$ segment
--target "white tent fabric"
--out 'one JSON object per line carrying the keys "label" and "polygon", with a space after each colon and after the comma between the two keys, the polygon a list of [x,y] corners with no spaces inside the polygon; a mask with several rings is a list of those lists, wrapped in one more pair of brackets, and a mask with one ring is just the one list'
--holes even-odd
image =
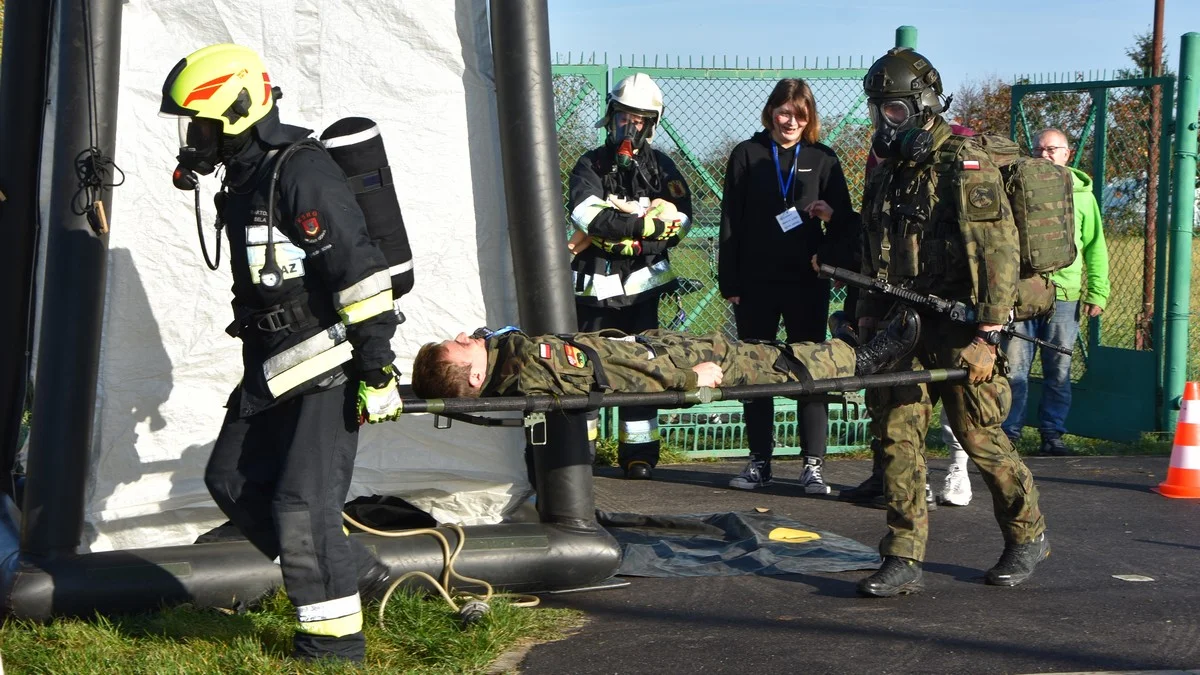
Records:
{"label": "white tent fabric", "polygon": [[[367,3],[339,0],[131,0],[124,7],[116,160],[127,180],[114,194],[94,452],[89,473],[84,551],[185,544],[224,520],[203,485],[203,470],[224,415],[224,402],[240,376],[240,344],[222,331],[231,318],[228,261],[215,273],[203,264],[194,224],[192,194],[174,190],[169,179],[178,145],[174,122],[157,116],[163,79],[180,58],[207,44],[234,42],[257,49],[284,95],[280,105],[283,121],[319,131],[344,116],[365,116],[379,122],[388,150],[416,262],[416,287],[401,303],[407,318],[394,339],[398,367],[406,373],[420,344],[484,324],[501,325],[515,320],[516,306],[506,224],[486,2],[478,0],[401,3]],[[495,522],[527,492],[519,430],[482,429],[457,423],[450,431],[435,431],[430,415],[364,428],[351,496],[383,494],[404,497],[441,520],[471,524]],[[217,184],[210,176],[202,185],[208,252],[213,255],[212,196]]]}

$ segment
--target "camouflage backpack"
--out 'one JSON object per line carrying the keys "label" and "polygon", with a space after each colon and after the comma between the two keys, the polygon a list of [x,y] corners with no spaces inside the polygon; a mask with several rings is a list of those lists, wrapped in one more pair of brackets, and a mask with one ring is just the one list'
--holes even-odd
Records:
{"label": "camouflage backpack", "polygon": [[[1045,313],[1053,308],[1054,288],[1047,275],[1072,264],[1076,257],[1073,193],[1073,180],[1070,170],[1045,159],[1022,156],[1015,142],[1001,136],[984,135],[974,137],[1000,171],[1006,196],[1018,231],[1020,247],[1020,280],[1015,320],[1025,320]],[[943,166],[956,166],[958,154],[969,138],[954,135],[939,148],[937,162]]]}

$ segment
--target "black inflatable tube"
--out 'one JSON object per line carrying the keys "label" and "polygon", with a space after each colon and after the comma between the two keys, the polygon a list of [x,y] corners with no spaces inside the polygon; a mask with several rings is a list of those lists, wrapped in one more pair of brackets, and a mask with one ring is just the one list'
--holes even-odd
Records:
{"label": "black inflatable tube", "polygon": [[[75,164],[93,143],[104,156],[114,157],[119,69],[122,4],[120,0],[96,0],[91,2],[59,4],[57,39],[58,55],[53,167],[45,259],[45,275],[37,373],[22,523],[23,549],[41,557],[75,554],[82,532],[85,489],[93,427],[107,268],[108,234],[97,234],[75,203],[80,181]],[[102,189],[98,196],[107,210],[111,202],[111,190]],[[92,109],[93,76],[96,110]]]}
{"label": "black inflatable tube", "polygon": [[9,0],[5,5],[4,58],[0,60],[0,191],[4,192],[6,201],[0,206],[0,228],[5,234],[5,244],[0,250],[0,307],[6,326],[0,338],[0,488],[12,497],[13,492],[10,473],[16,456],[25,398],[30,344],[30,316],[38,214],[38,160],[41,149],[48,64],[48,36],[53,3],[42,0]]}
{"label": "black inflatable tube", "polygon": [[519,307],[520,325],[531,334],[549,334],[573,331],[577,329],[574,297],[569,282],[571,274],[563,227],[563,210],[557,136],[555,131],[547,0],[506,0],[489,4],[499,130],[510,241]]}
{"label": "black inflatable tube", "polygon": [[[97,613],[114,614],[154,611],[166,606],[190,603],[200,607],[237,608],[251,603],[282,583],[278,566],[244,541],[105,552],[39,559],[18,552],[15,526],[5,513],[0,519],[0,555],[6,560],[3,570],[7,589],[1,610],[5,616],[42,621],[59,616],[90,617]],[[465,527],[465,545],[454,569],[464,575],[489,581],[495,589],[523,592],[572,588],[599,582],[614,575],[620,563],[620,552],[607,532],[582,530],[538,522]],[[354,534],[360,541],[373,549],[396,575],[418,569],[439,578],[444,562],[441,546],[431,535],[396,538]],[[439,528],[454,547],[458,538],[452,530]],[[411,586],[421,586],[424,582],[413,580]]]}
{"label": "black inflatable tube", "polygon": [[685,391],[672,391],[648,393],[610,393],[592,397],[580,395],[442,399],[403,399],[404,413],[541,412],[583,410],[598,407],[650,406],[661,408],[680,407],[725,400],[742,400],[755,398],[801,396],[834,392],[851,392],[863,389],[925,383],[961,381],[967,378],[966,369],[932,369],[778,384],[747,385]]}

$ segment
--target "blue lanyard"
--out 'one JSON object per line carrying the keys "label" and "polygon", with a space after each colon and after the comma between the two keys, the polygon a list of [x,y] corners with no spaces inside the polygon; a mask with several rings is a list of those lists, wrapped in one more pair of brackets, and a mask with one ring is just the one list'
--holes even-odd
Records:
{"label": "blue lanyard", "polygon": [[802,145],[798,142],[795,146],[795,152],[791,169],[788,175],[786,184],[784,183],[783,172],[780,165],[778,147],[777,143],[772,138],[772,152],[781,194],[786,205],[788,199],[788,195],[795,177],[797,163],[799,152]]}
{"label": "blue lanyard", "polygon": [[500,336],[506,333],[517,331],[520,331],[517,327],[510,325],[491,332],[485,337],[489,339]]}
{"label": "blue lanyard", "polygon": [[491,330],[485,327],[481,327],[474,332],[471,337],[476,338],[490,339],[510,332],[519,331],[519,328],[509,325],[494,331]]}

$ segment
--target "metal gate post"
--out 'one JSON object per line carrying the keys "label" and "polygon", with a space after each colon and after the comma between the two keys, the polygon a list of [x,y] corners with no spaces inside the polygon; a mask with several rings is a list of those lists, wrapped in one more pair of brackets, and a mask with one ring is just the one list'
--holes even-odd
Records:
{"label": "metal gate post", "polygon": [[1176,117],[1176,139],[1173,170],[1174,192],[1170,230],[1169,257],[1169,280],[1165,329],[1165,346],[1166,350],[1163,399],[1163,430],[1173,429],[1186,379],[1192,248],[1196,186],[1198,118],[1200,114],[1200,33],[1190,32],[1183,35],[1181,42],[1179,78],[1180,83]]}

